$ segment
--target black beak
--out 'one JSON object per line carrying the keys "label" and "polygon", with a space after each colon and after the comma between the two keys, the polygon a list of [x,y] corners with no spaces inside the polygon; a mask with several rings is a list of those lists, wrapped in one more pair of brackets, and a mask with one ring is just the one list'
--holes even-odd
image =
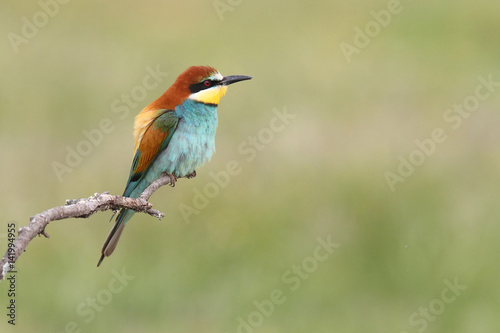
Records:
{"label": "black beak", "polygon": [[237,75],[233,75],[231,76],[227,76],[222,79],[219,84],[222,85],[229,85],[240,81],[252,79],[252,77],[251,76]]}

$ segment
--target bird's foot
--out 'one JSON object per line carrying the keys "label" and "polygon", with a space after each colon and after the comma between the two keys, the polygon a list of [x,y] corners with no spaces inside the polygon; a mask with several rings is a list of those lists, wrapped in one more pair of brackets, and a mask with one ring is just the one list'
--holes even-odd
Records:
{"label": "bird's foot", "polygon": [[177,177],[175,175],[167,173],[165,173],[170,179],[170,184],[168,184],[172,187],[175,187],[175,184],[177,180]]}
{"label": "bird's foot", "polygon": [[189,179],[196,177],[196,170],[195,170],[191,173],[186,175],[185,177]]}

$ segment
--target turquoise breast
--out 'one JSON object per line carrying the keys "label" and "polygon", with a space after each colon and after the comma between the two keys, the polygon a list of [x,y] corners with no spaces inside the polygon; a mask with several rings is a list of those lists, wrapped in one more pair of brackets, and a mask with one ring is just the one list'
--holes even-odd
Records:
{"label": "turquoise breast", "polygon": [[205,104],[188,99],[182,104],[176,107],[175,112],[179,118],[179,122],[170,142],[165,150],[163,150],[153,163],[146,177],[146,182],[151,182],[158,178],[164,171],[179,177],[183,177],[191,173],[197,168],[209,161],[215,151],[215,136],[218,122],[217,113],[217,106]]}

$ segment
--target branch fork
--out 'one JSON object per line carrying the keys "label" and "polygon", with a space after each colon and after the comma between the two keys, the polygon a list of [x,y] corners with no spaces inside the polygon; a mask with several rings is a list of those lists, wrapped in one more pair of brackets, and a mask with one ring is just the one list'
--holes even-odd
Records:
{"label": "branch fork", "polygon": [[19,228],[18,232],[18,236],[10,248],[9,247],[0,262],[0,280],[3,280],[8,272],[14,269],[14,264],[30,242],[37,236],[50,237],[45,229],[50,222],[53,221],[71,218],[87,218],[99,211],[104,211],[111,210],[115,212],[121,209],[131,209],[135,211],[148,214],[161,220],[165,214],[153,208],[153,205],[147,201],[155,191],[162,186],[169,184],[173,185],[175,182],[170,175],[164,174],[154,182],[137,198],[132,198],[110,195],[108,191],[101,193],[96,193],[88,198],[84,198],[67,200],[64,206],[55,207],[30,217],[30,223],[26,226]]}

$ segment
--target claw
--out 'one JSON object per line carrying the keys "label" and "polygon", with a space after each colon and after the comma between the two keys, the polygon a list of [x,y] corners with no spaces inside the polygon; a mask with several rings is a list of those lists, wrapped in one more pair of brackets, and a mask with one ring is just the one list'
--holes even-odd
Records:
{"label": "claw", "polygon": [[195,170],[191,173],[186,175],[186,178],[190,179],[196,177],[196,170]]}
{"label": "claw", "polygon": [[171,174],[167,174],[169,173],[165,174],[170,178],[170,184],[168,184],[172,187],[175,187],[175,184],[177,180],[177,177],[175,175]]}

